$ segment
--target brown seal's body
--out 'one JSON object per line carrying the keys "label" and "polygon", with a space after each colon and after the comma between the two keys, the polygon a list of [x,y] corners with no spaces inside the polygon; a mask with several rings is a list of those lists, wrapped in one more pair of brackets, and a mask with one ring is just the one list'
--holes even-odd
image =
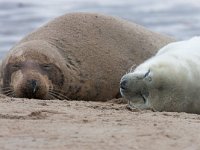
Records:
{"label": "brown seal's body", "polygon": [[2,92],[7,95],[18,97],[23,97],[43,99],[67,99],[67,97],[70,99],[93,100],[105,100],[117,97],[119,93],[119,81],[121,77],[133,64],[138,65],[151,56],[156,53],[159,48],[174,40],[170,38],[151,32],[140,26],[117,18],[103,15],[86,13],[72,13],[57,18],[28,35],[13,47],[5,59],[3,60],[1,73],[2,77]]}

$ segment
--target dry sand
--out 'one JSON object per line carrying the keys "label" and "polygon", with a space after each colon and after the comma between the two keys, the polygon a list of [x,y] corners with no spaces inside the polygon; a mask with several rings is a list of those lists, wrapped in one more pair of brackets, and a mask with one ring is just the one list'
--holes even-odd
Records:
{"label": "dry sand", "polygon": [[27,149],[34,150],[64,150],[68,149],[73,150],[83,149],[92,150],[113,150],[124,150],[128,149],[135,150],[153,150],[157,149],[166,150],[188,150],[200,149],[200,116],[195,114],[164,112],[155,112],[147,111],[133,112],[126,109],[126,104],[118,104],[113,102],[95,102],[73,101],[47,100],[19,99],[1,97],[0,102],[0,150],[29,150]]}

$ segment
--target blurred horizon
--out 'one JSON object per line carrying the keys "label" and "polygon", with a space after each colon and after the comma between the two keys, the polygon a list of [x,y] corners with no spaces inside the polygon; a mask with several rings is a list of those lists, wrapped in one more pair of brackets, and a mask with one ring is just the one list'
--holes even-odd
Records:
{"label": "blurred horizon", "polygon": [[163,1],[157,0],[148,0],[144,1],[130,0],[123,1],[125,0],[50,0],[46,1],[36,0],[32,1],[28,0],[0,0],[0,58],[17,42],[27,34],[52,19],[63,14],[73,12],[93,12],[106,14],[119,17],[141,25],[153,31],[172,36],[178,39],[187,39],[193,36],[200,36],[199,24],[200,26],[200,0],[173,0],[175,1],[167,0]]}

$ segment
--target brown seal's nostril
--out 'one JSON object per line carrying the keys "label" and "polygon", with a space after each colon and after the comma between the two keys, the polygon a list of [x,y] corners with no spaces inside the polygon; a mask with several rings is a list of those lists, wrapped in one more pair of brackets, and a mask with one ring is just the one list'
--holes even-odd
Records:
{"label": "brown seal's nostril", "polygon": [[36,91],[37,83],[37,80],[31,80],[32,90],[33,88],[33,95]]}
{"label": "brown seal's nostril", "polygon": [[29,90],[30,93],[35,94],[35,93],[37,89],[37,80],[33,79],[27,81]]}

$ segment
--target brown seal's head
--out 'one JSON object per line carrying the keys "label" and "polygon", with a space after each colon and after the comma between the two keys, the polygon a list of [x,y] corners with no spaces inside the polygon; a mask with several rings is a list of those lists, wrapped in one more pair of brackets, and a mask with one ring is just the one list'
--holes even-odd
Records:
{"label": "brown seal's head", "polygon": [[63,63],[60,55],[52,46],[45,42],[32,41],[30,42],[23,43],[13,48],[10,52],[6,58],[2,63],[2,93],[8,96],[24,98],[48,99],[65,99],[66,97],[62,95],[61,91],[58,91],[62,88],[64,81],[64,74],[61,68]]}
{"label": "brown seal's head", "polygon": [[[13,90],[15,96],[18,97],[34,98],[43,99],[45,98],[47,94],[49,89],[52,87],[52,83],[48,78],[48,67],[52,67],[50,65],[46,67],[47,66],[41,66],[37,61],[33,60],[25,60],[27,61],[19,62],[18,62],[15,64],[12,63],[7,66],[6,71],[7,76],[3,77],[8,81],[10,80],[10,85]],[[4,84],[4,85],[8,85],[5,81]]]}

